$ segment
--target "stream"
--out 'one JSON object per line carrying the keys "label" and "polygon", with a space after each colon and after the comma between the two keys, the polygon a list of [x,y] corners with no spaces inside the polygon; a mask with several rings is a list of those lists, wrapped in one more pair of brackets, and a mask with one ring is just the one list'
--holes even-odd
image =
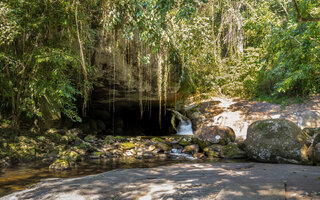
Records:
{"label": "stream", "polygon": [[21,164],[8,168],[4,169],[0,169],[0,197],[7,195],[20,190],[23,190],[38,183],[43,179],[58,178],[72,178],[79,177],[96,174],[118,169],[141,168],[149,168],[161,166],[170,165],[181,163],[195,163],[218,162],[232,163],[237,162],[242,162],[245,160],[232,160],[210,159],[194,159],[196,160],[186,159],[168,158],[162,159],[158,158],[148,159],[122,158],[118,158],[116,159],[107,159],[89,160],[83,161],[79,163],[73,168],[69,170],[59,171],[53,171],[49,170],[49,164],[45,163],[35,163]]}
{"label": "stream", "polygon": [[84,176],[101,173],[117,169],[142,168],[148,168],[179,163],[184,162],[188,163],[193,162],[205,162],[202,160],[191,160],[170,158],[162,159],[145,159],[124,158],[120,158],[116,159],[108,159],[88,160],[78,163],[78,165],[73,168],[69,170],[59,171],[50,171],[47,163],[35,163],[21,164],[5,169],[0,169],[0,197],[7,195],[16,191],[25,189],[40,182],[42,179],[53,178],[71,178]]}

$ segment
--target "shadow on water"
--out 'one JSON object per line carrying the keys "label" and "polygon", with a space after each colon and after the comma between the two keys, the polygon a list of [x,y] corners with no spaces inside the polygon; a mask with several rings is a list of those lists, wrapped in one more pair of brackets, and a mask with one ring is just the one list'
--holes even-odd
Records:
{"label": "shadow on water", "polygon": [[[180,163],[198,163],[218,161],[220,160],[189,160],[172,158],[160,159],[145,159],[123,158],[118,159],[111,159],[89,160],[78,163],[78,165],[73,168],[69,170],[59,171],[52,171],[48,169],[49,164],[39,163],[35,163],[21,164],[5,169],[0,170],[0,197],[1,197],[16,191],[25,189],[40,182],[42,179],[53,178],[71,178],[78,177],[100,173],[117,169],[142,168],[149,168]],[[225,162],[238,162],[240,161],[226,160]]]}

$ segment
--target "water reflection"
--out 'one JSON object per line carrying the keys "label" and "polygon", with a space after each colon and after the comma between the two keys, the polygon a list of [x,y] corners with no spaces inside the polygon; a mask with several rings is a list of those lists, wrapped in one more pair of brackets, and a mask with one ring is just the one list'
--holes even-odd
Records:
{"label": "water reflection", "polygon": [[78,165],[73,168],[69,170],[61,171],[49,171],[48,164],[41,163],[37,163],[21,164],[5,169],[0,170],[0,197],[12,193],[12,192],[25,189],[37,183],[42,179],[51,178],[68,178],[77,177],[101,173],[104,172],[116,169],[141,168],[147,168],[184,162],[204,162],[202,161],[194,161],[171,159],[146,159],[124,158],[118,159],[109,159],[91,160],[78,163]]}

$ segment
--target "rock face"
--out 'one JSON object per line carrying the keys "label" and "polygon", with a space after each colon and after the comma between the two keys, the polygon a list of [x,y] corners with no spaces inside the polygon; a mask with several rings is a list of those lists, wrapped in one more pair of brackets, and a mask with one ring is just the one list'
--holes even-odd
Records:
{"label": "rock face", "polygon": [[314,163],[319,164],[320,164],[320,143],[318,143],[318,145],[317,143],[313,149],[313,159]]}
{"label": "rock face", "polygon": [[308,141],[307,139],[308,144],[310,144],[308,150],[308,156],[309,158],[313,163],[314,164],[320,165],[320,133],[318,133],[320,129],[318,128],[313,130],[315,130],[315,131],[313,135],[309,137]]}
{"label": "rock face", "polygon": [[307,147],[305,144],[307,137],[305,133],[298,127],[294,123],[287,120],[281,119],[274,119],[270,120],[264,120],[255,122],[249,126],[247,134],[246,145],[246,149],[247,155],[251,158],[259,161],[268,162],[290,162],[295,163],[307,160]]}
{"label": "rock face", "polygon": [[200,139],[204,141],[207,141],[213,144],[222,144],[224,145],[229,143],[230,142],[234,142],[235,140],[235,135],[234,131],[230,127],[220,126],[203,126],[202,128],[197,130],[196,136]]}

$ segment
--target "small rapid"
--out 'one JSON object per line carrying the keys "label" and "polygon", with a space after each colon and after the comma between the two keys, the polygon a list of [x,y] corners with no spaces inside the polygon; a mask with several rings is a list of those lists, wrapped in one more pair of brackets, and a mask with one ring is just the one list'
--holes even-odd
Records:
{"label": "small rapid", "polygon": [[177,134],[180,135],[193,135],[192,123],[190,119],[186,118],[188,119],[185,119],[181,121],[180,122],[177,129]]}
{"label": "small rapid", "polygon": [[183,115],[179,112],[175,110],[170,110],[174,115],[173,114],[173,119],[177,118],[179,120],[179,124],[177,128],[176,128],[178,136],[179,135],[193,135],[192,123],[190,119]]}

